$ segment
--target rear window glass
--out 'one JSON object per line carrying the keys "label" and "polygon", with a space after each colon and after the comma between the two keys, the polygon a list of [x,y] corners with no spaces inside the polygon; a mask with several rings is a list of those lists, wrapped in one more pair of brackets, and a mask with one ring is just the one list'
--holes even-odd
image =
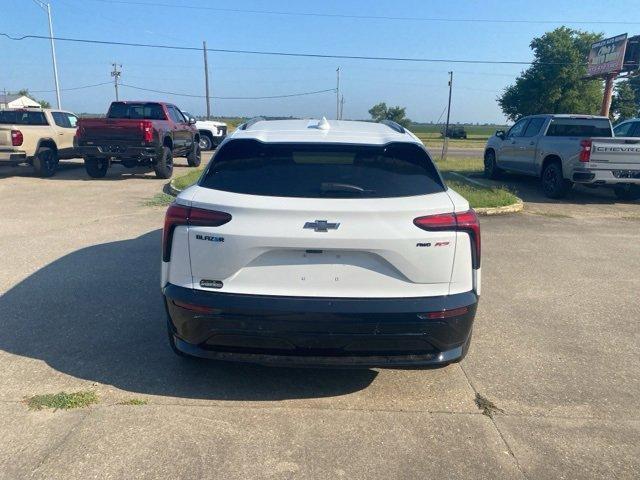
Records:
{"label": "rear window glass", "polygon": [[163,109],[161,105],[156,103],[112,103],[106,118],[123,119],[136,119],[159,120],[165,120],[165,117]]}
{"label": "rear window glass", "polygon": [[546,135],[558,137],[613,137],[611,126],[608,120],[604,119],[587,119],[565,118],[553,118],[548,128]]}
{"label": "rear window glass", "polygon": [[0,112],[0,124],[32,125],[48,125],[45,115],[42,111],[17,111],[5,110]]}
{"label": "rear window glass", "polygon": [[425,150],[414,144],[394,143],[383,146],[374,146],[331,144],[264,143],[254,140],[231,140],[222,146],[213,159],[200,183],[203,187],[238,193],[267,196],[320,198],[376,198],[420,195],[445,191],[440,176]]}

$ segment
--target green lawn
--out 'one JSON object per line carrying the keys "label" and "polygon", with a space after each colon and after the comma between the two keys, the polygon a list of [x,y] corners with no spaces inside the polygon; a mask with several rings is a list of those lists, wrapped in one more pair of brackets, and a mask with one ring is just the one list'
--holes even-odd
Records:
{"label": "green lawn", "polygon": [[183,190],[197,182],[200,177],[202,173],[202,168],[198,168],[192,170],[185,174],[181,176],[177,177],[173,180],[173,185],[179,190]]}

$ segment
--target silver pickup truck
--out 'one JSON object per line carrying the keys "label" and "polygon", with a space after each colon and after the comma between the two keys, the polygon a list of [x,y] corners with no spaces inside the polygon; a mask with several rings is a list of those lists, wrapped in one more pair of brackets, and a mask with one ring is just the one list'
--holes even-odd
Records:
{"label": "silver pickup truck", "polygon": [[595,187],[600,186],[613,188],[617,197],[626,200],[640,199],[640,138],[631,136],[615,137],[610,120],[601,116],[548,114],[524,117],[514,124],[507,132],[499,131],[487,141],[484,156],[484,169],[486,177],[497,178],[506,170],[539,177],[545,195],[551,198],[562,198],[575,182]]}

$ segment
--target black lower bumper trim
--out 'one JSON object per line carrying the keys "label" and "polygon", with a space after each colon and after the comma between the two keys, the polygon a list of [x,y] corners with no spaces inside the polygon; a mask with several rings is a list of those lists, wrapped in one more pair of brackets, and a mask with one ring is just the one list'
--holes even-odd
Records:
{"label": "black lower bumper trim", "polygon": [[[460,360],[464,355],[469,342],[478,299],[474,292],[435,297],[367,299],[261,296],[202,291],[169,285],[164,288],[165,302],[170,322],[169,326],[176,348],[190,355],[215,359],[247,361],[270,364],[315,365],[335,366],[434,365]],[[455,310],[456,315],[446,318],[429,318],[428,313]]]}

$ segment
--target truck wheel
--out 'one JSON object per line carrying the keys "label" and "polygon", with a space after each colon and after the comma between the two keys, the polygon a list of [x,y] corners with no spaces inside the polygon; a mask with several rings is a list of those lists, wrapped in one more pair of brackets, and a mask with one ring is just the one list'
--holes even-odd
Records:
{"label": "truck wheel", "polygon": [[213,144],[212,138],[207,134],[205,134],[201,133],[199,144],[201,150],[204,151],[212,150]]}
{"label": "truck wheel", "polygon": [[614,188],[614,192],[617,198],[622,200],[631,201],[640,199],[640,186],[628,184],[622,185],[616,185]]}
{"label": "truck wheel", "polygon": [[33,159],[33,166],[37,175],[44,178],[53,176],[58,165],[59,161],[56,151],[48,147],[40,147],[36,153],[35,157]]}
{"label": "truck wheel", "polygon": [[89,157],[85,157],[84,161],[85,169],[88,175],[92,178],[104,178],[110,165],[110,161],[108,159]]}
{"label": "truck wheel", "polygon": [[484,160],[484,174],[486,178],[493,179],[497,179],[503,174],[503,170],[498,167],[496,163],[495,151],[490,150],[485,153]]}
{"label": "truck wheel", "polygon": [[549,162],[544,168],[542,172],[541,179],[542,188],[545,195],[550,198],[556,199],[563,198],[569,190],[572,184],[571,182],[563,178],[563,175],[561,165],[557,162]]}
{"label": "truck wheel", "polygon": [[201,148],[200,143],[194,143],[192,149],[187,157],[188,165],[191,167],[198,167],[201,163]]}
{"label": "truck wheel", "polygon": [[154,170],[157,177],[163,179],[167,179],[171,178],[173,170],[173,159],[172,152],[170,148],[164,145],[163,149],[162,154],[158,157],[154,166]]}

